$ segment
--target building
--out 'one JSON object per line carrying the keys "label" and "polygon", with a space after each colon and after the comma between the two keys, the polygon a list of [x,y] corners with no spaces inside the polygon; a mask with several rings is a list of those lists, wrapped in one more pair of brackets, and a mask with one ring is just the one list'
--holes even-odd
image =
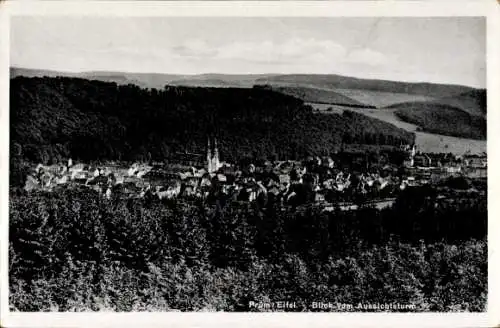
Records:
{"label": "building", "polygon": [[210,139],[208,139],[207,156],[207,172],[210,173],[214,173],[218,171],[221,167],[222,166],[220,162],[218,149],[217,145],[217,141],[214,137],[214,145],[213,152],[211,146]]}
{"label": "building", "polygon": [[411,146],[407,145],[405,146],[401,146],[400,149],[406,151],[407,153],[407,157],[404,161],[404,166],[409,167],[413,167],[415,164],[416,147],[416,145]]}
{"label": "building", "polygon": [[430,167],[432,164],[432,159],[426,154],[422,154],[422,153],[415,156],[414,155],[412,159],[413,161],[413,165],[419,167]]}

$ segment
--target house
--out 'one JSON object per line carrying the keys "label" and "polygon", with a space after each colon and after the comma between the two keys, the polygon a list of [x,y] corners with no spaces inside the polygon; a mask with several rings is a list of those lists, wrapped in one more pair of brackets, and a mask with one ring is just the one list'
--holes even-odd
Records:
{"label": "house", "polygon": [[462,171],[462,168],[459,166],[449,166],[445,167],[445,172],[451,174],[458,173]]}
{"label": "house", "polygon": [[474,156],[470,155],[472,156],[465,156],[464,158],[464,162],[466,166],[471,167],[486,167],[487,165],[487,159],[486,157],[478,156]]}
{"label": "house", "polygon": [[24,190],[28,191],[28,192],[39,189],[40,188],[40,184],[37,179],[30,175],[28,175],[24,188]]}
{"label": "house", "polygon": [[274,194],[272,195],[277,196],[280,192],[279,188],[276,186],[275,185],[271,186],[271,187],[267,189],[267,192],[270,194]]}
{"label": "house", "polygon": [[[200,169],[195,172],[195,176],[197,177],[201,177],[205,176],[208,172],[203,168]],[[221,173],[225,174],[224,172]]]}
{"label": "house", "polygon": [[287,174],[281,174],[277,177],[279,177],[279,181],[280,185],[290,185],[290,176]]}
{"label": "house", "polygon": [[127,172],[127,175],[130,177],[135,175],[137,171],[137,167],[132,166],[132,167],[129,168]]}
{"label": "house", "polygon": [[416,181],[415,177],[411,176],[407,178],[405,182],[407,183],[407,185],[411,187],[416,186],[418,185]]}
{"label": "house", "polygon": [[62,175],[64,176],[58,177],[55,179],[57,184],[65,184],[67,183],[69,179],[67,175]]}
{"label": "house", "polygon": [[209,174],[205,174],[201,179],[200,186],[202,188],[210,188],[212,185],[211,179]]}
{"label": "house", "polygon": [[71,171],[71,174],[70,179],[73,180],[80,180],[84,179],[86,180],[88,176],[88,173],[84,171],[78,170],[74,170],[76,171]]}
{"label": "house", "polygon": [[315,195],[315,200],[313,201],[318,202],[325,202],[325,195],[322,193],[317,192]]}
{"label": "house", "polygon": [[113,182],[114,180],[114,184],[120,184],[124,183],[124,176],[119,174],[115,174],[111,179],[112,179]]}
{"label": "house", "polygon": [[487,177],[487,168],[485,167],[470,167],[472,168],[468,168],[466,172],[466,175],[471,178],[483,178]]}
{"label": "house", "polygon": [[385,188],[387,185],[388,187],[389,181],[384,178],[380,177],[378,178],[379,186],[379,190],[381,190]]}
{"label": "house", "polygon": [[248,199],[249,202],[252,202],[256,200],[257,198],[257,190],[256,190],[253,188],[247,188],[247,190],[246,190],[249,196]]}
{"label": "house", "polygon": [[406,159],[403,161],[403,165],[406,167],[413,167],[414,164],[413,159]]}
{"label": "house", "polygon": [[93,168],[91,172],[90,172],[93,177],[98,177],[100,174],[100,170],[97,168]]}
{"label": "house", "polygon": [[346,189],[347,185],[346,183],[342,181],[340,181],[336,182],[333,186],[333,189],[338,190],[336,191],[342,192]]}
{"label": "house", "polygon": [[226,182],[227,180],[226,176],[224,174],[220,174],[220,173],[216,175],[216,177],[217,181],[222,182]]}

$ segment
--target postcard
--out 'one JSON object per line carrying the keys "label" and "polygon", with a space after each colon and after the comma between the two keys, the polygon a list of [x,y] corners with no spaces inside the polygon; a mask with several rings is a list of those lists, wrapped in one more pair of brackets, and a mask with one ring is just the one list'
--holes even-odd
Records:
{"label": "postcard", "polygon": [[287,327],[346,325],[490,326],[499,325],[498,308],[498,224],[493,219],[497,210],[498,116],[499,5],[494,1],[428,2],[337,1],[327,2],[75,2],[46,1],[1,3],[1,108],[2,238],[2,327],[127,326],[238,326]]}

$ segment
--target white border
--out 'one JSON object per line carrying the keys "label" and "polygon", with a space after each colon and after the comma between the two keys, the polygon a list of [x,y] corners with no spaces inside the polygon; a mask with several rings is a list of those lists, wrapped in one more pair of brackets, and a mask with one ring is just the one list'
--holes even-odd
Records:
{"label": "white border", "polygon": [[333,17],[348,16],[352,17],[395,16],[412,16],[416,17],[439,16],[443,17],[452,16],[484,16],[489,14],[497,7],[494,0],[472,0],[460,1],[458,5],[451,2],[420,0],[399,0],[345,1],[244,1],[124,1],[84,1],[80,0],[65,2],[51,0],[43,1],[7,1],[7,7],[11,15],[22,15],[65,16],[71,15],[78,16],[86,15],[97,16],[155,17],[176,16],[186,17],[195,16],[235,17],[233,16],[250,17],[256,16],[261,17]]}
{"label": "white border", "polygon": [[[495,128],[500,121],[500,99],[497,94],[500,89],[500,44],[500,24],[499,20],[500,6],[495,0],[485,1],[472,0],[456,2],[412,1],[306,1],[276,2],[272,1],[224,2],[200,1],[187,2],[119,1],[36,1],[0,1],[0,197],[0,239],[1,243],[0,264],[0,296],[1,316],[0,327],[30,327],[107,326],[111,325],[122,326],[164,326],[181,327],[204,326],[211,327],[234,326],[244,327],[251,326],[269,327],[312,326],[318,327],[343,326],[354,326],[367,327],[371,326],[486,327],[500,326],[500,286],[498,282],[500,271],[497,265],[500,259],[498,254],[500,224],[493,219],[498,212],[499,204],[494,201],[500,190],[500,171],[495,170],[500,164],[500,148],[493,145],[500,144],[499,135]],[[489,206],[489,281],[488,314],[388,314],[372,313],[360,314],[314,313],[274,313],[270,314],[224,313],[17,313],[8,313],[8,182],[9,111],[8,107],[9,59],[9,17],[14,15],[75,16],[85,15],[98,16],[207,16],[316,17],[337,17],[342,16],[361,17],[384,16],[487,16],[487,57],[488,118]]]}

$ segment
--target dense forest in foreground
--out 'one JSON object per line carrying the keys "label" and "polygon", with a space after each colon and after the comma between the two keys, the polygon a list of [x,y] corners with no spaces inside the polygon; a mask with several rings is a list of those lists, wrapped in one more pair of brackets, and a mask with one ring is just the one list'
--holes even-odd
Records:
{"label": "dense forest in foreground", "polygon": [[410,143],[415,139],[413,134],[381,121],[351,112],[344,115],[326,115],[314,113],[311,108],[298,99],[258,87],[252,89],[168,87],[162,90],[140,88],[135,86],[73,78],[31,78],[17,77],[11,80],[10,96],[11,106],[11,142],[13,155],[26,161],[47,163],[69,157],[82,160],[162,160],[171,154],[182,151],[205,152],[207,134],[215,133],[218,137],[222,160],[235,161],[245,156],[284,159],[302,158],[307,155],[324,155],[339,149],[341,144],[381,144],[398,146],[402,143]]}
{"label": "dense forest in foreground", "polygon": [[354,304],[393,303],[414,305],[414,311],[485,311],[487,284],[486,204],[484,199],[466,199],[451,205],[437,206],[430,200],[432,189],[423,189],[404,192],[392,208],[381,210],[367,208],[357,211],[324,212],[315,207],[296,209],[271,206],[263,209],[251,203],[231,203],[222,208],[209,206],[200,202],[161,201],[154,199],[104,199],[94,192],[87,190],[69,190],[59,193],[11,194],[10,213],[10,302],[12,309],[24,311],[92,311],[103,310],[132,311],[202,310],[249,311],[249,302],[284,301],[296,302],[298,311],[311,311],[309,304],[313,301]]}

